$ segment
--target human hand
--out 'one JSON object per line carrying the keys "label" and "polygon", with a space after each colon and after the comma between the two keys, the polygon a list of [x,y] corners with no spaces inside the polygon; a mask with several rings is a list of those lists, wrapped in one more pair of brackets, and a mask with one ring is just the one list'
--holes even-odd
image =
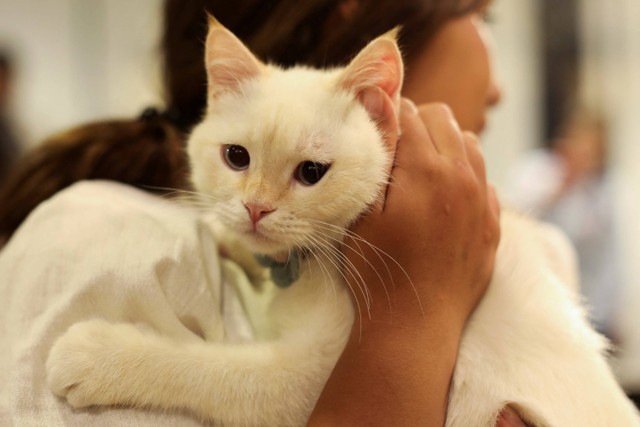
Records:
{"label": "human hand", "polygon": [[[351,227],[351,231],[387,255],[381,255],[355,239],[346,239],[344,253],[357,269],[372,296],[371,316],[385,321],[392,312],[395,319],[400,315],[419,316],[432,309],[449,310],[461,328],[486,289],[492,272],[495,253],[499,239],[499,208],[493,189],[487,185],[483,158],[476,137],[460,130],[450,110],[445,105],[431,104],[417,108],[409,101],[403,99],[400,112],[402,134],[398,143],[395,132],[389,132],[386,141],[391,152],[395,152],[395,162],[385,200]],[[366,303],[364,293],[357,291],[358,284],[355,279],[350,283],[355,290],[354,295],[361,307]],[[389,122],[381,125],[387,129],[394,129],[394,115],[380,114]],[[386,99],[384,108],[390,108]]]}
{"label": "human hand", "polygon": [[[385,198],[350,228],[354,234],[345,240],[342,251],[358,274],[344,273],[361,310],[360,324],[354,326],[349,340],[329,379],[309,421],[309,426],[340,425],[444,425],[449,391],[461,334],[464,323],[486,289],[491,273],[499,236],[498,205],[493,192],[486,184],[483,160],[475,137],[460,132],[449,109],[441,105],[429,105],[418,109],[404,100],[400,108],[401,138],[396,146],[398,124],[389,97],[370,94],[363,101],[387,136],[386,140],[390,153],[395,153],[395,164]],[[363,309],[370,300],[369,318]],[[358,289],[363,283],[367,285],[368,293]],[[378,248],[374,250],[360,239]]]}

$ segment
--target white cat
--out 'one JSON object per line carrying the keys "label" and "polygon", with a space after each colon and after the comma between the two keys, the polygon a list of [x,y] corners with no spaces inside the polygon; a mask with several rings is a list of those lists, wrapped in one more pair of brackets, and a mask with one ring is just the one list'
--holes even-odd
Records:
{"label": "white cat", "polygon": [[[346,68],[326,71],[298,67],[288,70],[260,63],[229,31],[213,21],[206,42],[209,106],[203,121],[194,129],[189,142],[195,188],[206,195],[220,221],[256,252],[279,258],[284,254],[300,262],[299,278],[291,286],[278,290],[259,329],[267,330],[252,343],[237,345],[205,341],[182,343],[131,324],[113,324],[99,319],[76,324],[54,344],[47,362],[48,380],[53,392],[66,398],[75,407],[116,404],[171,409],[187,409],[198,417],[228,425],[267,426],[303,426],[347,340],[354,318],[354,308],[342,279],[337,249],[345,228],[382,195],[391,159],[384,147],[381,133],[359,96],[374,86],[382,89],[398,104],[403,72],[401,57],[392,34],[373,40]],[[566,273],[562,249],[552,241],[553,233],[538,224],[503,211],[502,236],[492,284],[468,324],[463,335],[450,396],[447,427],[492,426],[505,403],[511,403],[534,426],[639,426],[638,413],[615,382],[604,358],[606,342],[590,328],[577,301],[570,273]]]}

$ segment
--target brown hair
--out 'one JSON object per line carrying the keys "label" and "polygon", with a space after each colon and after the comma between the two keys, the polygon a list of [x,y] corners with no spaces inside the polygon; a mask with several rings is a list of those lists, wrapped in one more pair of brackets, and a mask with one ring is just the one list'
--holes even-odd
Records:
{"label": "brown hair", "polygon": [[151,117],[144,120],[126,121],[106,121],[86,125],[55,135],[27,154],[14,168],[0,190],[0,245],[10,237],[20,224],[38,204],[68,186],[80,180],[102,179],[119,181],[153,192],[162,193],[174,188],[182,188],[186,180],[187,163],[182,147],[182,138],[175,129],[158,117]]}
{"label": "brown hair", "polygon": [[233,1],[211,0],[165,0],[163,41],[165,96],[170,110],[179,114],[181,127],[187,130],[199,120],[206,102],[206,78],[203,62],[207,23],[205,11],[211,14],[235,34],[261,59],[287,66],[303,64],[319,67],[343,65],[375,37],[399,25],[403,27],[399,39],[406,62],[410,63],[444,22],[479,8],[487,0],[351,0],[357,3],[357,7],[349,13],[340,8],[350,0],[238,0]]}

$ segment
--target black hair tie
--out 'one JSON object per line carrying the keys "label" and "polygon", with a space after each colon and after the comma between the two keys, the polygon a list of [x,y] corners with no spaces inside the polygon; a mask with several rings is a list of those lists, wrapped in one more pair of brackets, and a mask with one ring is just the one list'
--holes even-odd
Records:
{"label": "black hair tie", "polygon": [[159,111],[156,107],[146,107],[137,119],[146,122],[153,122],[158,120],[162,120],[183,131],[185,128],[184,119],[180,111],[173,107],[163,111]]}
{"label": "black hair tie", "polygon": [[147,122],[150,122],[155,120],[161,117],[161,114],[156,107],[148,107],[143,110],[139,117],[139,120]]}

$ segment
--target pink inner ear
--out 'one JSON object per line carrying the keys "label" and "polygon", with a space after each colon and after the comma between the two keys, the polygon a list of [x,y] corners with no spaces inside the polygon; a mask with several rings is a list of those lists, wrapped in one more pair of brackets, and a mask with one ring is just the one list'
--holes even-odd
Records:
{"label": "pink inner ear", "polygon": [[215,27],[210,29],[206,42],[206,66],[210,96],[214,97],[220,93],[227,91],[235,91],[245,81],[259,76],[261,72],[261,64],[249,50],[245,47],[243,43],[224,27]]}
{"label": "pink inner ear", "polygon": [[380,82],[379,87],[391,97],[393,98],[399,91],[400,86],[402,81],[401,70],[401,65],[397,65],[397,55],[390,54],[383,57],[382,60],[387,66],[388,70],[387,71],[388,75]]}
{"label": "pink inner ear", "polygon": [[243,82],[247,80],[258,76],[259,70],[251,64],[247,64],[239,62],[232,63],[228,58],[223,58],[210,61],[207,68],[209,75],[209,83],[216,91],[227,90],[235,90]]}
{"label": "pink inner ear", "polygon": [[[361,102],[365,99],[364,94],[368,88],[378,88],[388,95],[392,101],[395,109],[399,111],[400,93],[403,76],[403,68],[401,56],[394,40],[383,36],[372,42],[360,52],[346,69],[340,83],[343,88],[357,94]],[[376,115],[370,110],[371,104],[362,103],[372,116]]]}
{"label": "pink inner ear", "polygon": [[377,122],[382,120],[387,112],[385,109],[385,101],[384,97],[388,95],[382,90],[375,87],[367,87],[359,92],[357,96],[358,100],[369,114],[372,119]]}

